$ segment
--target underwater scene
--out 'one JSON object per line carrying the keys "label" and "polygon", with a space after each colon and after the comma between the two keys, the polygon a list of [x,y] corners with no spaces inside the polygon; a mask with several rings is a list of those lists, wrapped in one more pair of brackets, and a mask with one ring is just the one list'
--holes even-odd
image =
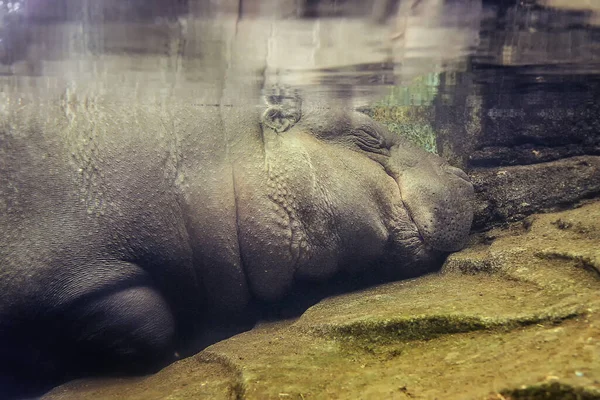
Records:
{"label": "underwater scene", "polygon": [[509,400],[600,399],[600,0],[0,0],[0,400],[35,399],[290,399],[424,399]]}

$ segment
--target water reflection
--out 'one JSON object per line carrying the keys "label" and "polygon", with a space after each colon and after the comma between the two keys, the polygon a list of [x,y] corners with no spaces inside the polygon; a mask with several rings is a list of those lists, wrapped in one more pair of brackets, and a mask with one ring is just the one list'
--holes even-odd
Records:
{"label": "water reflection", "polygon": [[219,102],[228,89],[236,93],[231,100],[254,96],[257,88],[298,87],[348,98],[349,91],[359,97],[379,93],[380,86],[395,85],[426,73],[464,67],[467,57],[477,45],[482,6],[480,1],[446,2],[442,0],[357,2],[279,2],[197,1],[177,2],[103,1],[87,2],[83,8],[76,1],[60,0],[4,2],[2,21],[2,72],[5,76],[46,77],[37,83],[44,86],[73,84],[91,86],[98,90],[107,85],[113,90],[125,87],[135,90],[143,98],[168,87],[171,95],[181,95],[193,85],[193,97],[202,102]]}
{"label": "water reflection", "polygon": [[[305,97],[335,99],[349,106],[365,105],[383,97],[388,87],[411,84],[418,77],[470,71],[475,66],[521,66],[540,81],[549,73],[597,73],[600,61],[600,34],[597,27],[599,8],[586,1],[532,0],[512,3],[477,0],[331,1],[222,1],[108,0],[93,1],[59,0],[16,0],[0,2],[0,69],[3,87],[33,86],[38,90],[63,91],[67,88],[93,92],[98,95],[108,92],[145,101],[173,97],[190,99],[202,105],[229,102],[256,103],[261,91],[271,94],[283,90],[301,91]],[[438,92],[434,84],[430,91]]]}

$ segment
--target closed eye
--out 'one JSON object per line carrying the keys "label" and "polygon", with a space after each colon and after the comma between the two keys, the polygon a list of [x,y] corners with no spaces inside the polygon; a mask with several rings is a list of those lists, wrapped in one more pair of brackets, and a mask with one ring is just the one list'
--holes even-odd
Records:
{"label": "closed eye", "polygon": [[353,143],[363,151],[389,156],[389,147],[385,137],[384,137],[370,127],[365,126],[352,130],[350,133]]}

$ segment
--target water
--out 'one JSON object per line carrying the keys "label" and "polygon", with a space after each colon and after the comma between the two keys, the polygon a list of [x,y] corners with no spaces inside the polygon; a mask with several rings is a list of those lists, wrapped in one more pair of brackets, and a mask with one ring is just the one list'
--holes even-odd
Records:
{"label": "water", "polygon": [[22,97],[44,93],[69,97],[73,92],[89,101],[111,94],[111,101],[161,102],[183,101],[203,105],[223,103],[263,104],[265,95],[302,96],[305,104],[313,102],[334,107],[365,107],[380,102],[404,106],[429,106],[434,99],[455,98],[457,91],[466,90],[476,97],[487,91],[493,93],[543,90],[553,83],[583,86],[597,80],[600,63],[599,10],[589,2],[574,3],[560,0],[508,1],[381,0],[366,4],[358,1],[265,1],[256,3],[232,1],[125,1],[23,0],[1,2],[0,70],[4,97],[13,91]]}
{"label": "water", "polygon": [[[429,85],[418,90],[434,91],[440,73],[460,73],[486,67],[492,71],[485,79],[495,82],[505,80],[502,70],[520,68],[518,76],[533,83],[550,81],[575,74],[595,75],[599,69],[598,10],[561,1],[483,2],[477,0],[447,1],[437,0],[377,1],[367,4],[356,1],[298,2],[174,1],[104,1],[83,3],[66,0],[40,1],[2,1],[2,31],[0,57],[4,86],[33,86],[40,90],[63,90],[84,86],[97,93],[123,91],[140,99],[190,96],[200,104],[222,101],[228,90],[235,91],[233,98],[255,103],[257,88],[267,93],[284,88],[347,102],[353,106],[369,104],[380,98],[393,86],[409,86],[415,79],[429,76]],[[407,105],[422,101],[414,95],[404,101]]]}
{"label": "water", "polygon": [[[243,154],[243,132],[224,132],[231,145],[221,144],[221,136],[210,133],[206,143],[191,135],[160,140],[152,136],[164,134],[154,122],[179,110],[208,118],[222,109],[235,120],[237,108],[259,108],[278,105],[291,112],[323,108],[338,110],[358,109],[469,174],[476,192],[473,232],[484,232],[521,219],[526,232],[532,224],[529,214],[569,207],[600,194],[600,91],[600,4],[593,0],[377,0],[370,2],[355,0],[212,1],[188,0],[0,0],[0,121],[4,122],[23,109],[35,110],[35,121],[50,127],[56,120],[87,128],[93,133],[69,132],[64,136],[78,147],[66,157],[82,177],[89,214],[102,219],[130,186],[116,184],[114,203],[90,195],[103,194],[104,175],[115,171],[93,167],[103,164],[100,148],[135,171],[156,170],[145,158],[162,160],[169,180],[190,185],[190,178],[175,168],[183,165],[193,172],[200,170],[192,157],[178,157],[185,146],[195,150],[202,168],[214,168],[220,155]],[[135,121],[137,138],[159,143],[128,152],[92,134],[113,122],[104,111],[121,110],[125,120],[145,108],[157,112],[149,120]],[[201,184],[189,192],[205,190],[213,197],[189,202],[212,211],[193,222],[224,229],[213,235],[224,248],[229,243],[226,208],[219,202],[221,174],[206,178],[195,176]],[[470,292],[474,304],[488,304],[518,326],[537,319],[511,315],[513,302],[504,308],[503,285],[468,277],[482,293]],[[452,313],[462,305],[465,278],[452,278],[450,292],[443,276],[429,277],[442,295],[453,295],[449,301],[439,300],[440,312]],[[594,226],[587,226],[581,214],[572,220],[548,220],[541,235],[547,237],[572,228],[590,242],[597,239]],[[18,158],[42,154],[52,160],[55,154],[31,145],[30,152],[11,152],[23,138],[0,133],[0,155],[20,166]],[[585,260],[596,258],[592,244],[580,254],[544,249],[547,258]],[[522,299],[527,299],[531,289],[518,287],[530,264],[516,270],[506,269]],[[278,202],[291,210],[294,205],[286,187],[270,181]],[[428,305],[418,287],[405,308],[425,313]],[[551,272],[547,289],[559,281],[577,292],[578,272],[573,279]],[[403,294],[402,282],[384,294],[356,303],[365,304]],[[310,244],[291,228],[289,238],[298,254]],[[508,243],[502,251],[519,261],[521,247],[504,236]],[[162,234],[170,225],[162,219],[147,236]],[[489,244],[505,233],[492,232],[475,244]],[[158,214],[152,213],[170,202],[157,202],[140,220]],[[47,168],[50,183],[63,170]],[[393,349],[385,363],[404,353],[404,349]],[[19,175],[0,177],[0,182],[19,182]],[[483,309],[471,313],[495,324]],[[502,256],[481,267],[493,268],[503,262]],[[166,190],[155,188],[150,195],[162,199]],[[385,316],[387,323],[403,310],[395,309]],[[131,196],[141,204],[147,199],[136,192]],[[355,217],[347,217],[345,226],[352,230]],[[291,174],[285,164],[282,171],[268,170],[274,174]],[[222,286],[215,285],[211,293],[218,297]],[[435,315],[428,320],[453,324]],[[123,240],[135,243],[136,231]],[[322,240],[330,240],[328,232],[318,232]],[[18,193],[21,188],[12,186],[5,193]],[[206,134],[208,126],[192,127]],[[0,170],[9,165],[0,157]],[[354,256],[369,252],[352,249]],[[288,315],[275,308],[275,316]],[[198,237],[211,235],[199,229]],[[25,204],[30,198],[15,196]],[[65,117],[53,114],[58,107]],[[353,201],[355,193],[348,193],[348,201]],[[454,207],[460,201],[445,200]]]}

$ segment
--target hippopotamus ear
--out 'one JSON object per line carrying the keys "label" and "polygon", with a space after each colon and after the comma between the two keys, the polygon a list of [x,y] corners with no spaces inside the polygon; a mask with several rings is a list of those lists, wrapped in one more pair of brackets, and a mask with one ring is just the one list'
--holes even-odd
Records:
{"label": "hippopotamus ear", "polygon": [[301,116],[302,101],[298,95],[287,95],[275,94],[265,98],[268,107],[262,115],[261,122],[264,126],[268,127],[279,133],[285,132],[295,125],[300,120]]}
{"label": "hippopotamus ear", "polygon": [[265,111],[262,116],[261,121],[262,124],[274,130],[275,132],[280,133],[287,131],[300,120],[301,114],[300,110],[296,108],[289,108],[282,105],[270,105]]}

